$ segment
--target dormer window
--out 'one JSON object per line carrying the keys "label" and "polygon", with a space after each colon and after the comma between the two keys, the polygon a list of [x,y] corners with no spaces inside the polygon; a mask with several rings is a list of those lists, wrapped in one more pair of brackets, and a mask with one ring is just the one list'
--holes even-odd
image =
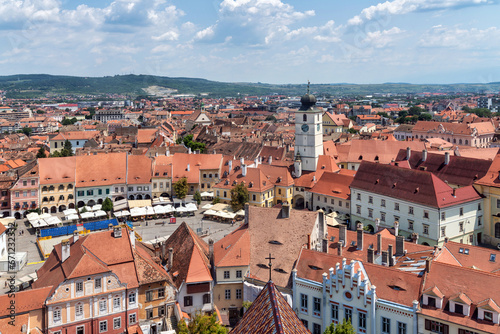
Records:
{"label": "dormer window", "polygon": [[484,311],[483,320],[490,321],[492,322],[493,320],[493,313],[488,311]]}
{"label": "dormer window", "polygon": [[458,303],[455,303],[454,313],[455,311],[455,313],[463,315],[464,309],[463,305]]}
{"label": "dormer window", "polygon": [[426,304],[427,306],[436,307],[436,298],[434,297],[427,297],[427,304]]}
{"label": "dormer window", "polygon": [[500,323],[499,322],[500,307],[490,298],[489,298],[478,304],[478,319],[492,322],[496,324]]}

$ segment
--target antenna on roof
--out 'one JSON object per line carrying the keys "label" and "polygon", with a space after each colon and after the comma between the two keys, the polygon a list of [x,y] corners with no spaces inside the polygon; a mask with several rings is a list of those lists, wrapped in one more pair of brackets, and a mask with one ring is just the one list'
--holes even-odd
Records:
{"label": "antenna on roof", "polygon": [[272,260],[275,259],[275,258],[271,256],[271,253],[269,253],[269,257],[265,258],[265,259],[269,260],[268,267],[269,265],[269,281],[271,281],[272,269]]}

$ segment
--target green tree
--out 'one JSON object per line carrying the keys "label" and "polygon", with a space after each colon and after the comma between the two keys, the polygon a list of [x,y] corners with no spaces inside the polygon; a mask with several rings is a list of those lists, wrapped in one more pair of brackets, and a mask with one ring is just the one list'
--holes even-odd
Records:
{"label": "green tree", "polygon": [[428,121],[432,120],[432,115],[428,113],[425,112],[418,115],[418,120],[424,121]]}
{"label": "green tree", "polygon": [[337,325],[336,327],[334,323],[332,323],[328,326],[324,332],[324,334],[355,334],[355,330],[351,322],[347,322],[344,318],[342,323]]}
{"label": "green tree", "polygon": [[173,184],[173,188],[176,196],[178,197],[176,198],[184,199],[186,196],[188,192],[188,187],[187,178],[184,177],[184,178],[179,179],[178,181]]}
{"label": "green tree", "polygon": [[425,110],[419,107],[413,106],[408,109],[408,114],[412,116],[416,115],[417,116],[421,114],[422,113],[426,112]]}
{"label": "green tree", "polygon": [[217,196],[216,198],[215,196],[212,202],[213,205],[214,203],[214,205],[218,203],[220,203],[220,198]]}
{"label": "green tree", "polygon": [[199,191],[197,190],[196,190],[193,196],[193,200],[195,200],[199,206],[200,202],[201,204],[201,195]]}
{"label": "green tree", "polygon": [[276,117],[274,115],[270,115],[266,117],[265,121],[269,121],[273,122],[273,123],[277,121]]}
{"label": "green tree", "polygon": [[247,188],[242,182],[231,189],[231,200],[230,204],[234,212],[240,211],[239,210],[244,208],[245,202],[246,204],[249,200],[249,193]]}
{"label": "green tree", "polygon": [[106,197],[102,204],[102,210],[108,212],[109,212],[113,210],[113,202],[107,197]]}
{"label": "green tree", "polygon": [[77,121],[76,117],[72,117],[74,118],[69,119],[71,118],[66,118],[62,121],[62,125],[66,126],[67,125],[72,125],[76,123]]}
{"label": "green tree", "polygon": [[183,320],[178,323],[178,333],[181,334],[218,334],[225,334],[229,332],[223,325],[218,322],[216,314],[215,313],[211,315],[206,315],[196,314],[189,323],[187,326]]}
{"label": "green tree", "polygon": [[25,134],[26,136],[30,136],[30,135],[32,132],[33,131],[32,128],[25,126],[24,128],[23,126],[22,133]]}
{"label": "green tree", "polygon": [[387,118],[391,117],[385,112],[378,112],[377,115]]}
{"label": "green tree", "polygon": [[69,140],[65,140],[63,148],[62,148],[60,153],[62,157],[73,156],[72,144],[71,143]]}
{"label": "green tree", "polygon": [[46,158],[47,156],[44,146],[41,146],[37,153],[36,157],[37,159],[42,158]]}

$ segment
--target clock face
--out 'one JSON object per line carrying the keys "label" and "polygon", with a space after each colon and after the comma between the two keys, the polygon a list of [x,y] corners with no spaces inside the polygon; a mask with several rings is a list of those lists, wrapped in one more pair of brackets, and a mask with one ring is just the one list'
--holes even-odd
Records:
{"label": "clock face", "polygon": [[309,129],[309,125],[307,124],[303,124],[301,128],[303,132],[307,132]]}

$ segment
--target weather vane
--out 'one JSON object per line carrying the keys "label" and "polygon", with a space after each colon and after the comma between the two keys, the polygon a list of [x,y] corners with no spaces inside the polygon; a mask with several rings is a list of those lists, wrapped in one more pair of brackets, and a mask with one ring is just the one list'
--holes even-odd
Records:
{"label": "weather vane", "polygon": [[271,256],[271,253],[269,253],[269,257],[266,258],[264,258],[269,260],[268,267],[269,265],[269,281],[271,281],[272,269],[272,260],[275,259],[275,258]]}

